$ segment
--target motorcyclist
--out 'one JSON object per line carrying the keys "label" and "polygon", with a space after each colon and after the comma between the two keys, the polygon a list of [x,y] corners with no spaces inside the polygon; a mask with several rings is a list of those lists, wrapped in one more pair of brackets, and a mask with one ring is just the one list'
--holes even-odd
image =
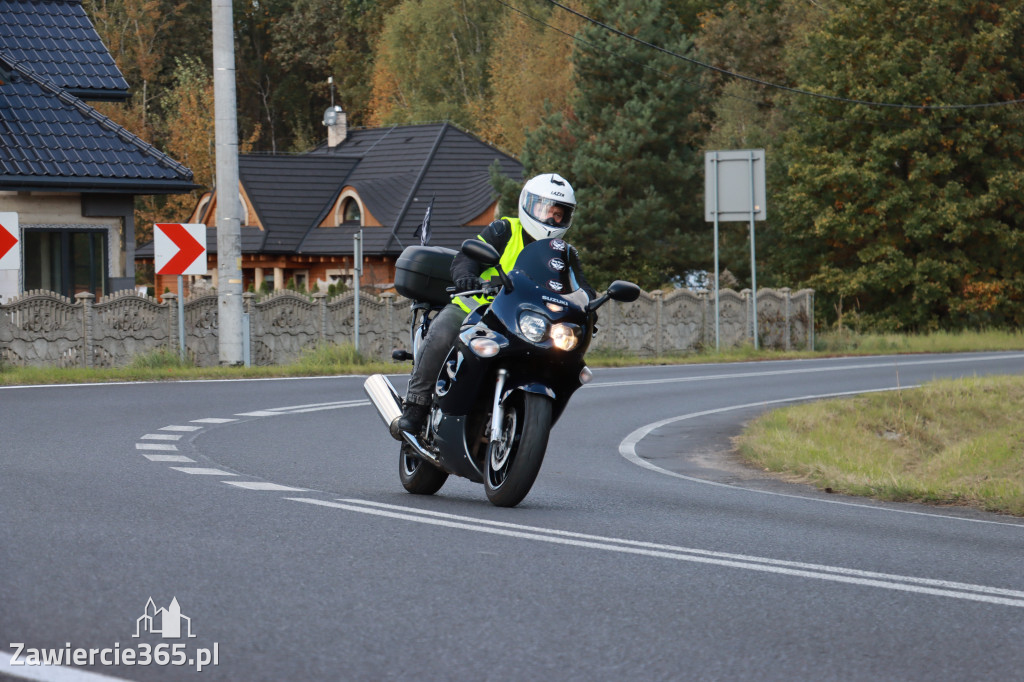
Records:
{"label": "motorcyclist", "polygon": [[[494,247],[501,256],[501,267],[510,272],[522,248],[536,240],[562,237],[570,226],[576,207],[574,190],[566,179],[557,174],[547,173],[535,177],[526,182],[520,194],[517,218],[504,217],[490,223],[477,237]],[[492,298],[482,295],[460,295],[442,310],[431,323],[412,371],[399,425],[400,430],[416,435],[421,431],[429,410],[434,382],[467,314],[480,305],[487,303]],[[479,290],[485,281],[497,276],[496,268],[484,269],[483,265],[460,253],[452,260],[451,277],[458,293]],[[594,291],[581,277],[581,286],[593,300],[596,296]]]}

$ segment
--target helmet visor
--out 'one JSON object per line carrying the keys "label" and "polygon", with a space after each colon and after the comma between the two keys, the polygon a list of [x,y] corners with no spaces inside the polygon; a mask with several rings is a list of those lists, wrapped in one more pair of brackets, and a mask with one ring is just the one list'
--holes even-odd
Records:
{"label": "helmet visor", "polygon": [[526,197],[523,207],[528,215],[541,224],[563,229],[568,228],[571,223],[574,209],[572,205],[559,202],[530,193]]}

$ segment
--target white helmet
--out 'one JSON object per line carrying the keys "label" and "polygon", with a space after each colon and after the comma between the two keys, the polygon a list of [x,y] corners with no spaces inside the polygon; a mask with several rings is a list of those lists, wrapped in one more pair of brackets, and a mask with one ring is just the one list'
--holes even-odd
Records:
{"label": "white helmet", "polygon": [[523,227],[534,239],[561,238],[571,224],[576,205],[574,190],[566,180],[557,174],[550,173],[537,176],[531,179],[524,185],[519,201],[518,215]]}

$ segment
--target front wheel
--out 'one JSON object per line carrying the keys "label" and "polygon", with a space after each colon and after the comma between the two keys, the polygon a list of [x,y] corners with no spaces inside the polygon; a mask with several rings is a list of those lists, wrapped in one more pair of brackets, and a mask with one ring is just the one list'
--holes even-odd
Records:
{"label": "front wheel", "polygon": [[502,507],[514,507],[525,498],[532,486],[540,469],[546,449],[552,421],[552,401],[545,396],[530,393],[516,392],[512,399],[506,403],[500,439],[492,438],[487,450],[484,481],[487,497],[494,505]]}
{"label": "front wheel", "polygon": [[449,474],[424,461],[411,452],[412,448],[403,442],[402,450],[399,460],[399,472],[402,485],[409,493],[421,495],[433,495],[442,487],[448,478]]}

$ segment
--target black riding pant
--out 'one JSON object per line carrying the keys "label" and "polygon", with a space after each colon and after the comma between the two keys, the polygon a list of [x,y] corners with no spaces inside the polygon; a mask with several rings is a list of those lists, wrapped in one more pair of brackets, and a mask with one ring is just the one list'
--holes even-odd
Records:
{"label": "black riding pant", "polygon": [[406,402],[422,405],[429,405],[436,380],[443,363],[454,343],[467,313],[453,303],[446,306],[432,321],[415,362],[410,378],[406,398]]}

